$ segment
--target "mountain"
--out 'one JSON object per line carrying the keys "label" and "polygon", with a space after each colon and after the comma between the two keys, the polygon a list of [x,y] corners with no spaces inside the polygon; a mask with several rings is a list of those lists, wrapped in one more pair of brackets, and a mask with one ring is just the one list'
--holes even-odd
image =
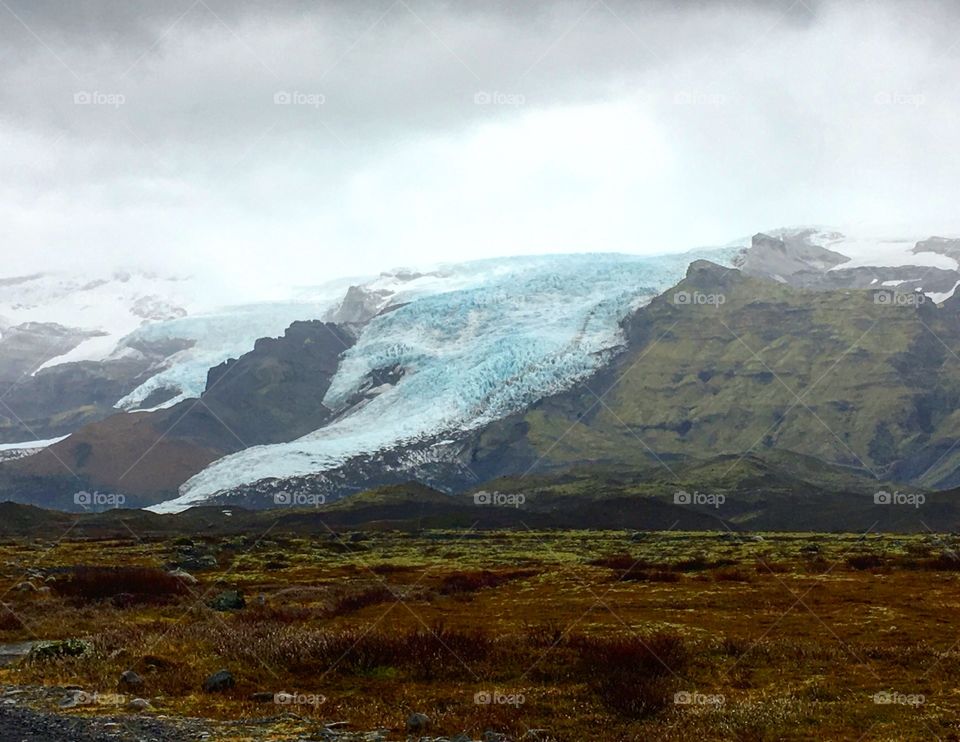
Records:
{"label": "mountain", "polygon": [[[25,502],[71,508],[77,489],[125,494],[128,503],[171,512],[206,503],[259,508],[290,502],[290,495],[339,496],[416,480],[447,493],[473,492],[490,484],[582,476],[574,505],[551,499],[540,515],[589,516],[590,492],[612,472],[631,486],[607,488],[602,508],[632,522],[655,522],[686,511],[662,499],[705,480],[727,493],[726,517],[761,524],[815,521],[817,508],[843,518],[870,517],[863,499],[878,488],[912,485],[926,491],[957,486],[959,437],[954,417],[960,386],[952,348],[959,348],[957,240],[857,240],[828,230],[808,228],[760,233],[726,248],[652,258],[617,255],[543,256],[468,263],[420,273],[403,269],[339,287],[321,302],[317,290],[284,304],[251,305],[146,323],[119,344],[189,343],[146,371],[147,380],[113,404],[128,410],[83,427],[41,452],[0,463],[0,494]],[[289,323],[283,337],[248,341],[251,332],[299,313],[324,319]],[[832,493],[834,509],[816,505]]]}
{"label": "mountain", "polygon": [[[215,463],[183,485],[181,497],[163,507],[182,508],[204,500],[213,494],[266,480],[287,480],[300,476],[332,476],[331,485],[350,492],[365,489],[387,468],[394,482],[407,465],[378,464],[380,454],[388,458],[409,451],[416,461],[425,441],[458,436],[486,426],[597,372],[619,352],[624,340],[619,321],[635,307],[652,299],[680,279],[694,255],[643,257],[598,254],[517,258],[468,264],[455,269],[462,288],[424,295],[380,314],[366,326],[344,360],[324,400],[331,408],[344,411],[333,422],[287,444],[247,449]],[[356,398],[373,377],[396,380],[380,386],[361,404]],[[735,251],[707,251],[716,259],[729,259]]]}
{"label": "mountain", "polygon": [[41,505],[77,509],[73,495],[79,491],[123,493],[129,505],[147,505],[176,496],[180,484],[216,459],[249,446],[287,441],[323,425],[333,414],[323,403],[323,395],[337,371],[341,354],[353,344],[354,336],[335,325],[318,321],[292,323],[281,338],[257,340],[253,350],[210,370],[203,395],[154,412],[120,413],[90,425],[35,454],[10,461],[0,468],[0,489],[15,498]]}
{"label": "mountain", "polygon": [[[626,311],[618,329],[622,343],[588,375],[565,374],[566,388],[524,399],[514,412],[480,402],[467,418],[421,432],[420,436],[328,458],[322,455],[338,444],[336,424],[285,446],[244,451],[218,462],[188,482],[171,508],[209,499],[263,507],[277,491],[320,492],[333,496],[413,477],[448,490],[464,489],[489,478],[536,468],[575,466],[590,463],[627,464],[651,455],[701,458],[775,450],[792,451],[867,472],[875,481],[891,480],[933,487],[955,486],[957,370],[949,346],[958,347],[956,302],[935,306],[931,298],[908,290],[936,265],[837,268],[863,259],[809,250],[809,231],[788,242],[762,233],[734,258],[741,270],[695,261],[683,281],[632,312]],[[805,245],[794,264],[805,277],[797,286],[766,275],[755,276],[751,253],[773,250],[790,253],[798,240]],[[875,278],[865,281],[862,272],[878,270],[913,277],[911,285]],[[418,394],[406,399],[425,405],[429,398]],[[413,391],[405,378],[395,394]],[[939,264],[943,255],[932,253],[923,259]],[[907,260],[914,259],[911,247],[899,246]],[[516,377],[507,374],[502,386],[510,389]],[[408,319],[399,311],[391,315],[398,324]],[[533,365],[524,375],[533,378],[541,369]],[[457,374],[462,387],[470,377]],[[823,277],[814,289],[813,274]]]}

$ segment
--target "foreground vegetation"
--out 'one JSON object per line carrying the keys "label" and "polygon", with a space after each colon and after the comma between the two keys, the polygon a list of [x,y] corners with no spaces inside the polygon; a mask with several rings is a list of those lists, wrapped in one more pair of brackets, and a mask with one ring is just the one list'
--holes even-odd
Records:
{"label": "foreground vegetation", "polygon": [[[0,546],[1,641],[76,639],[70,645],[51,645],[0,671],[5,685],[76,686],[105,700],[65,710],[68,714],[137,713],[120,704],[133,695],[150,701],[149,713],[224,719],[278,717],[263,729],[264,738],[287,739],[342,721],[341,730],[384,730],[387,739],[404,739],[411,714],[424,713],[430,721],[414,729],[417,735],[520,740],[763,739],[957,739],[960,735],[960,650],[954,620],[960,599],[960,541],[950,536],[537,532],[430,531],[325,533],[308,538],[279,535],[110,541],[10,542]],[[204,691],[204,681],[225,668],[233,681]],[[133,671],[142,684],[129,688],[117,683],[124,671]]]}

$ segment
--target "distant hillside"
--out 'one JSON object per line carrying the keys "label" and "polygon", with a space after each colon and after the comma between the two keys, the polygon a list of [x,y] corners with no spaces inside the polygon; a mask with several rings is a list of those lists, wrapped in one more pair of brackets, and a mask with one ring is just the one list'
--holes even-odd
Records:
{"label": "distant hillside", "polygon": [[118,413],[102,421],[88,425],[70,437],[34,455],[0,465],[0,493],[9,498],[45,506],[78,509],[72,497],[79,490],[125,493],[128,506],[145,506],[174,496],[185,480],[225,454],[250,446],[289,440],[323,425],[333,414],[322,401],[344,350],[354,343],[352,335],[333,324],[313,321],[294,323],[281,338],[259,339],[253,351],[210,370],[206,392],[198,399],[189,399],[156,412]]}

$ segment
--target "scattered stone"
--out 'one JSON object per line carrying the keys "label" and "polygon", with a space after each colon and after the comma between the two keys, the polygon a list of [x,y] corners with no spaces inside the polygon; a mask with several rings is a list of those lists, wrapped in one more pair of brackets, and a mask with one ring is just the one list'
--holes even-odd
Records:
{"label": "scattered stone", "polygon": [[180,552],[173,561],[167,564],[168,569],[172,570],[181,569],[190,572],[218,569],[219,565],[215,557],[210,554],[201,553],[194,551]]}
{"label": "scattered stone", "polygon": [[209,693],[222,692],[235,686],[235,681],[231,673],[227,669],[222,669],[217,672],[209,676],[205,681],[203,685],[203,690]]}
{"label": "scattered stone", "polygon": [[149,710],[153,707],[148,700],[141,698],[134,698],[127,703],[127,708],[136,711],[144,711]]}
{"label": "scattered stone", "polygon": [[169,571],[169,575],[179,579],[187,584],[194,585],[198,584],[199,580],[188,572],[180,568]]}
{"label": "scattered stone", "polygon": [[15,590],[19,592],[30,592],[37,593],[37,587],[29,582],[25,581],[17,584]]}
{"label": "scattered stone", "polygon": [[275,694],[271,692],[254,692],[249,697],[250,700],[256,703],[274,703]]}
{"label": "scattered stone", "polygon": [[121,690],[131,690],[142,687],[144,683],[143,679],[137,673],[132,670],[127,670],[122,673],[118,682],[118,688]]}
{"label": "scattered stone", "polygon": [[90,694],[76,687],[68,687],[66,695],[61,700],[59,704],[60,708],[73,708],[82,705],[86,705],[95,694]]}
{"label": "scattered stone", "polygon": [[411,733],[418,734],[426,731],[430,723],[429,717],[424,714],[418,712],[410,715],[407,720],[406,725],[406,732]]}
{"label": "scattered stone", "polygon": [[238,610],[244,608],[246,604],[242,594],[236,590],[229,590],[221,593],[210,602],[209,606],[215,610],[222,611]]}

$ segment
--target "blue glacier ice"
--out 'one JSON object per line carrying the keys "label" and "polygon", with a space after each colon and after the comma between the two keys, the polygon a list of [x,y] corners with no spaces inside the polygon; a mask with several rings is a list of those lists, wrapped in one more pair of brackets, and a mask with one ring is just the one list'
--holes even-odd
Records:
{"label": "blue glacier ice", "polygon": [[612,254],[585,254],[485,260],[445,267],[442,280],[427,281],[419,291],[411,290],[403,306],[375,318],[344,357],[324,400],[331,409],[343,409],[371,371],[400,365],[405,373],[398,383],[327,426],[289,443],[253,447],[219,460],[184,484],[179,497],[151,509],[162,512],[182,510],[220,492],[268,478],[284,478],[330,470],[352,457],[378,451],[434,435],[470,429],[518,411],[539,398],[561,390],[595,372],[624,341],[619,323],[628,313],[681,280],[691,261],[703,257],[728,266],[737,250],[732,248],[653,257]]}

